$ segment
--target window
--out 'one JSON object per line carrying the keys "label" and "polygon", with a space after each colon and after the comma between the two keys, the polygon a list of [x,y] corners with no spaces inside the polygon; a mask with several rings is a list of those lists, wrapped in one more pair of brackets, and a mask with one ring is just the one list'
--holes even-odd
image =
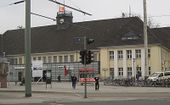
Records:
{"label": "window", "polygon": [[131,59],[132,57],[132,51],[130,50],[125,51],[127,52],[127,59]]}
{"label": "window", "polygon": [[136,58],[141,58],[141,51],[142,50],[139,49],[135,50]]}
{"label": "window", "polygon": [[50,56],[48,56],[48,63],[51,63],[52,61],[52,57]]}
{"label": "window", "polygon": [[118,72],[119,74],[118,75],[122,77],[123,75],[123,68],[118,68]]}
{"label": "window", "polygon": [[110,60],[114,60],[114,51],[109,51],[110,59]]}
{"label": "window", "polygon": [[57,61],[57,56],[53,56],[53,62],[56,63]]}
{"label": "window", "polygon": [[17,64],[17,58],[11,58],[10,63],[13,64]]}
{"label": "window", "polygon": [[64,62],[68,62],[68,56],[66,54],[64,57]]}
{"label": "window", "polygon": [[148,49],[148,57],[152,56],[151,55],[151,51],[152,50]]}
{"label": "window", "polygon": [[70,55],[70,62],[74,62],[74,55]]}
{"label": "window", "polygon": [[17,61],[18,63],[18,59],[16,58],[14,58],[14,64],[18,64]]}
{"label": "window", "polygon": [[133,31],[131,31],[127,33],[122,36],[121,40],[125,41],[130,40],[135,40],[140,39],[140,34]]}
{"label": "window", "polygon": [[151,67],[149,67],[149,75],[151,75]]}
{"label": "window", "polygon": [[123,51],[121,50],[122,51],[118,51],[118,59],[123,59]]}
{"label": "window", "polygon": [[19,64],[22,64],[22,58],[19,58]]}
{"label": "window", "polygon": [[170,72],[165,72],[164,76],[165,75],[166,76],[170,76]]}
{"label": "window", "polygon": [[43,57],[43,63],[47,63],[46,57]]}
{"label": "window", "polygon": [[36,57],[33,57],[34,62],[36,59]]}
{"label": "window", "polygon": [[38,60],[41,60],[41,57],[38,57]]}
{"label": "window", "polygon": [[136,70],[141,72],[141,67],[138,67],[137,65]]}
{"label": "window", "polygon": [[59,56],[59,62],[63,62],[62,57],[63,56]]}
{"label": "window", "polygon": [[127,77],[130,78],[132,77],[132,67],[128,67],[127,70]]}

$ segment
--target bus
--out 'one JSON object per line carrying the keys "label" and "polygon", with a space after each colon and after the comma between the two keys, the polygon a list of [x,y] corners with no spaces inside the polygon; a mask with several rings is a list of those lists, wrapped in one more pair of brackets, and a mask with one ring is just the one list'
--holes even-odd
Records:
{"label": "bus", "polygon": [[85,82],[85,74],[87,74],[86,79],[86,83],[90,84],[94,84],[95,80],[94,78],[96,74],[96,70],[93,68],[89,68],[83,69],[85,68],[80,68],[79,73],[79,81],[82,86]]}

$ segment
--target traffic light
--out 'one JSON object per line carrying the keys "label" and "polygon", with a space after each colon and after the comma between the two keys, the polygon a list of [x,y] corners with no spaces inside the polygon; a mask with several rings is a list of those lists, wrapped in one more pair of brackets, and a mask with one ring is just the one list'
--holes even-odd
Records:
{"label": "traffic light", "polygon": [[87,51],[85,50],[81,50],[80,53],[80,62],[83,64],[85,64],[86,54]]}
{"label": "traffic light", "polygon": [[89,63],[93,62],[93,57],[94,59],[93,54],[93,52],[89,50],[90,51],[85,50],[81,50],[83,51],[80,51],[80,62],[83,64],[91,64]]}
{"label": "traffic light", "polygon": [[86,63],[87,64],[91,64],[89,63],[93,62],[93,56],[94,58],[93,53],[93,52],[89,50],[88,52],[87,50]]}

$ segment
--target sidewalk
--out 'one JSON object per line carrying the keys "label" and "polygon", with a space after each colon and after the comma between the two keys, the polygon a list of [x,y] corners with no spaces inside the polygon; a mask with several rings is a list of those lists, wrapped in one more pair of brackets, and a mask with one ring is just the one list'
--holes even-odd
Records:
{"label": "sidewalk", "polygon": [[[87,89],[88,93],[100,93],[102,94],[107,93],[105,94],[114,93],[154,93],[165,92],[170,92],[170,88],[160,87],[129,87],[113,86],[106,86],[102,84],[104,83],[100,83],[100,87],[99,91],[95,91],[94,86],[89,84],[87,84]],[[76,88],[74,91],[71,86],[71,82],[52,82],[52,85],[48,84],[46,89],[46,84],[44,83],[37,83],[39,84],[33,83],[32,86],[32,92],[39,93],[65,93],[69,94],[76,91],[76,93],[84,93],[84,85],[82,86],[78,83]],[[19,83],[16,85],[12,82],[8,83],[8,88],[0,88],[0,91],[11,92],[24,92],[25,90],[25,86],[20,86]]]}
{"label": "sidewalk", "polygon": [[20,101],[18,102],[29,103],[35,103],[48,102],[65,101],[63,102],[72,101],[95,101],[118,100],[129,100],[144,99],[148,99],[148,97],[151,99],[157,99],[161,97],[162,99],[166,99],[170,97],[170,88],[165,88],[145,87],[128,87],[108,86],[104,86],[103,83],[100,83],[100,89],[99,91],[95,91],[94,88],[95,87],[91,85],[87,85],[87,94],[88,98],[86,100],[84,97],[84,86],[82,86],[78,84],[76,89],[74,90],[72,89],[71,84],[70,82],[60,82],[62,83],[54,82],[52,84],[52,89],[50,84],[47,85],[47,89],[45,83],[33,84],[32,87],[32,97],[27,98],[23,95],[25,95],[25,86],[15,85],[15,84],[11,82],[12,83],[8,83],[8,88],[0,88],[0,103],[6,104],[7,102],[8,104],[17,103],[19,99]]}

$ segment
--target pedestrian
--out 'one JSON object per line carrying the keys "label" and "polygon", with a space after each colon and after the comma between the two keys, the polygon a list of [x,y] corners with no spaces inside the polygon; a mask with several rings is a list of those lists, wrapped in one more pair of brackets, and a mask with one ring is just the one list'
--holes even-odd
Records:
{"label": "pedestrian", "polygon": [[20,85],[21,86],[25,85],[25,78],[23,77],[21,82]]}
{"label": "pedestrian", "polygon": [[140,79],[139,79],[141,76],[141,71],[138,70],[136,76],[137,81],[138,83]]}
{"label": "pedestrian", "polygon": [[72,88],[75,89],[76,89],[77,78],[74,74],[74,77],[73,75],[71,79],[72,81]]}
{"label": "pedestrian", "polygon": [[58,82],[61,82],[61,76],[59,74],[58,76],[57,79],[58,77]]}
{"label": "pedestrian", "polygon": [[99,77],[97,76],[93,79],[95,79],[95,90],[99,90]]}

